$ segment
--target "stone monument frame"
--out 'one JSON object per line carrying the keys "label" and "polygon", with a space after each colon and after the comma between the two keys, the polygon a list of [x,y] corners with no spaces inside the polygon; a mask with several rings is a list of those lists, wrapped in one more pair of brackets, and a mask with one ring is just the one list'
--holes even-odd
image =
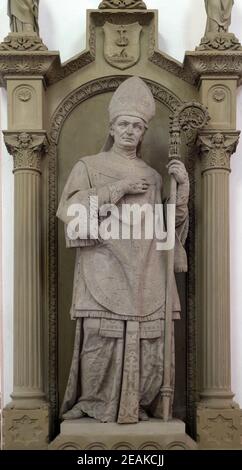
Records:
{"label": "stone monument frame", "polygon": [[[99,93],[114,92],[124,79],[129,77],[121,75],[114,75],[114,76],[99,78],[84,85],[72,93],[63,100],[53,116],[50,134],[50,145],[48,150],[47,159],[49,163],[49,199],[48,203],[49,207],[49,263],[49,297],[51,300],[49,310],[49,342],[50,346],[49,357],[50,380],[49,387],[50,402],[53,416],[58,416],[58,406],[56,376],[55,374],[57,358],[56,354],[57,332],[56,324],[57,312],[57,270],[56,266],[57,262],[56,245],[56,215],[57,199],[56,180],[57,182],[56,172],[58,153],[57,147],[59,134],[62,126],[69,113],[82,102]],[[195,415],[195,396],[192,397],[192,392],[195,388],[195,373],[196,367],[194,361],[196,356],[191,352],[195,350],[195,335],[190,333],[191,329],[194,328],[193,317],[193,313],[195,308],[194,301],[194,297],[190,293],[188,308],[188,333],[187,343],[188,355],[187,378],[188,400],[187,413],[190,429],[194,429]],[[172,115],[181,103],[178,97],[162,86],[149,80],[145,80],[149,86],[155,99],[161,102],[169,108]],[[193,192],[194,168],[191,161],[188,158],[191,188],[190,207],[190,219],[192,220],[194,212],[194,190]],[[189,242],[188,246],[189,254],[189,259],[194,259],[194,256],[190,255],[194,250],[193,224],[191,222],[189,233]],[[190,266],[188,277],[188,292],[194,291],[194,267]]]}
{"label": "stone monument frame", "polygon": [[[64,64],[60,63],[59,53],[49,51],[38,37],[16,37],[10,34],[0,46],[0,78],[2,86],[7,87],[9,103],[9,121],[8,130],[4,132],[7,148],[14,158],[15,190],[18,196],[15,200],[15,217],[24,218],[21,202],[27,206],[31,217],[27,220],[26,237],[31,232],[34,242],[30,247],[24,238],[19,246],[18,235],[15,231],[15,246],[17,261],[15,265],[16,279],[24,267],[20,252],[23,248],[33,271],[33,257],[39,262],[39,272],[31,280],[26,276],[22,285],[27,286],[25,297],[33,302],[34,323],[29,320],[19,297],[20,287],[15,283],[15,315],[18,320],[20,312],[25,316],[25,326],[31,336],[40,345],[44,337],[44,362],[39,349],[31,356],[23,343],[21,330],[20,340],[16,341],[14,390],[12,396],[13,401],[4,411],[4,432],[5,448],[46,448],[58,429],[57,364],[57,233],[56,229],[57,187],[56,168],[58,140],[63,122],[77,105],[95,95],[115,90],[123,78],[132,75],[139,75],[148,83],[156,100],[161,102],[173,113],[182,102],[196,99],[209,108],[211,119],[207,129],[198,134],[186,133],[185,140],[187,144],[187,165],[191,184],[190,207],[190,227],[187,247],[189,264],[187,302],[187,430],[191,437],[196,440],[201,448],[240,448],[241,412],[234,402],[230,386],[230,358],[229,335],[226,329],[229,324],[229,307],[218,309],[214,306],[215,298],[209,286],[203,281],[207,275],[220,294],[225,291],[225,304],[228,305],[229,294],[228,251],[228,180],[230,169],[229,160],[236,147],[239,135],[236,129],[236,88],[241,83],[242,71],[242,54],[240,44],[233,40],[228,49],[214,50],[209,43],[209,50],[204,49],[204,43],[195,51],[186,53],[183,65],[159,51],[157,44],[157,12],[145,9],[143,2],[135,1],[136,10],[125,6],[120,10],[114,0],[106,3],[113,8],[108,8],[102,3],[99,10],[89,10],[87,16],[88,48],[82,53]],[[107,64],[100,45],[101,29],[106,21],[118,25],[138,22],[144,27],[144,34],[141,39],[141,53],[136,63],[122,70],[114,64]],[[214,325],[221,321],[226,377],[215,373],[214,363],[218,365],[221,345],[211,343],[211,338],[207,336],[207,327],[214,328],[207,312],[214,312]],[[218,279],[215,269],[209,274],[215,262],[213,233],[221,229],[223,244],[217,248],[216,256],[225,250],[224,264],[218,265],[222,273],[222,280]],[[31,100],[39,106],[33,129],[31,109],[22,122],[16,110]],[[193,448],[191,442],[173,437],[164,448],[177,444],[179,448]],[[20,361],[26,359],[31,371],[38,370],[37,379],[23,374]],[[45,288],[44,299],[29,297],[41,284],[41,275]],[[211,219],[217,210],[221,218],[210,225],[210,232],[206,230],[206,213]],[[37,421],[40,437],[37,444],[35,436],[26,438],[26,430],[34,429]],[[21,437],[16,444],[10,430],[16,425]],[[41,228],[38,224],[41,199],[45,208]],[[67,448],[65,442],[57,439],[52,448]],[[43,254],[38,253],[41,237],[45,240]],[[26,192],[36,198],[34,206]],[[42,311],[48,312],[43,322],[41,315]],[[226,434],[230,428],[230,438],[226,441]],[[40,186],[40,172],[44,183]],[[22,359],[16,364],[17,354]],[[216,434],[218,428],[224,431]],[[200,244],[203,237],[206,243]],[[198,210],[204,215],[200,218]],[[202,373],[197,373],[198,366]]]}

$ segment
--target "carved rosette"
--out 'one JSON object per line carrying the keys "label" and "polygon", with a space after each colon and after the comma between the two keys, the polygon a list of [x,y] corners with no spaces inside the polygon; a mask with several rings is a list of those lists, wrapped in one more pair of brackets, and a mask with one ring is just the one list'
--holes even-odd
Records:
{"label": "carved rosette", "polygon": [[200,448],[205,449],[237,449],[241,448],[240,437],[242,429],[241,424],[240,409],[226,410],[206,410],[198,409],[198,420],[197,435]]}
{"label": "carved rosette", "polygon": [[142,0],[103,0],[100,4],[98,8],[101,9],[145,9],[147,8],[145,4]]}
{"label": "carved rosette", "polygon": [[202,165],[202,173],[212,170],[216,170],[221,169],[230,172],[230,159],[231,155],[235,152],[238,143],[240,132],[228,132],[208,131],[200,134],[198,140],[198,144],[200,148],[200,152]]}
{"label": "carved rosette", "polygon": [[4,137],[5,143],[9,153],[13,156],[14,163],[14,167],[13,172],[21,171],[25,170],[29,170],[41,173],[41,159],[42,155],[47,149],[47,139],[45,133],[32,133],[20,132],[22,133],[5,132]]}

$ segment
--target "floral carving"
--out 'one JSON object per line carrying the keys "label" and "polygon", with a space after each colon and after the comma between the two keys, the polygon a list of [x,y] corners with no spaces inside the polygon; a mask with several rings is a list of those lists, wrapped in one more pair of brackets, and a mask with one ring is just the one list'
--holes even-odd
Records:
{"label": "floral carving", "polygon": [[47,50],[47,48],[43,43],[41,39],[37,36],[27,36],[13,35],[9,34],[0,45],[0,50],[5,51],[43,51]]}
{"label": "floral carving", "polygon": [[213,95],[213,99],[218,102],[221,102],[225,100],[226,96],[226,94],[223,88],[219,87],[218,87],[214,90]]}
{"label": "floral carving", "polygon": [[43,432],[43,430],[39,424],[39,419],[32,419],[26,415],[19,419],[14,419],[11,427],[8,431],[11,436],[13,441],[17,444],[22,444],[24,447],[28,442],[39,441],[40,437]]}
{"label": "floral carving", "polygon": [[192,102],[187,105],[187,104],[184,105],[179,114],[179,124],[182,130],[185,132],[189,130],[201,129],[202,128],[207,124],[210,118],[207,110],[204,106],[199,104],[200,103]]}
{"label": "floral carving", "polygon": [[145,4],[142,0],[104,0],[99,4],[99,9],[126,9],[124,8],[131,9],[145,9],[147,8]]}
{"label": "floral carving", "polygon": [[92,29],[92,34],[90,38],[90,51],[86,51],[76,58],[68,62],[62,66],[55,69],[55,68],[51,69],[46,78],[47,84],[51,85],[65,78],[75,72],[88,65],[94,61],[95,55],[96,38],[94,29]]}
{"label": "floral carving", "polygon": [[236,74],[240,76],[242,75],[242,68],[241,53],[237,51],[230,51],[223,53],[216,51],[199,51],[195,52],[187,52],[184,66],[186,71],[192,70],[193,76],[193,82],[194,84],[198,82],[201,75],[206,73],[213,74]]}
{"label": "floral carving", "polygon": [[235,427],[232,418],[226,418],[220,414],[216,417],[212,418],[208,418],[206,425],[202,428],[202,432],[206,435],[208,442],[213,443],[217,446],[221,446],[221,443],[227,444],[233,443],[235,432],[237,435],[237,427]]}
{"label": "floral carving", "polygon": [[0,83],[4,86],[6,83],[6,76],[12,74],[33,75],[37,75],[46,76],[48,69],[49,71],[54,63],[59,63],[59,56],[55,53],[43,52],[40,54],[30,54],[27,51],[23,52],[19,51],[15,53],[7,51],[0,52]]}
{"label": "floral carving", "polygon": [[187,83],[194,84],[196,83],[196,76],[193,70],[189,67],[184,68],[180,63],[170,58],[163,55],[160,51],[153,49],[154,44],[154,40],[152,38],[151,41],[149,51],[149,60],[160,68],[165,70],[187,82]]}
{"label": "floral carving", "polygon": [[14,172],[21,170],[33,170],[41,173],[41,160],[42,152],[46,150],[47,144],[47,140],[45,134],[41,133],[37,134],[29,133],[21,132],[23,133],[17,133],[5,132],[4,137],[6,146],[10,154],[13,155],[14,165]]}
{"label": "floral carving", "polygon": [[32,94],[29,88],[25,87],[22,87],[19,91],[17,96],[20,101],[26,102],[30,100],[32,96]]}
{"label": "floral carving", "polygon": [[181,132],[189,133],[195,130],[204,128],[207,124],[210,118],[207,110],[204,106],[199,103],[194,102],[186,103],[179,107],[171,118],[170,135],[170,143],[169,158],[180,158]]}
{"label": "floral carving", "polygon": [[232,34],[227,34],[222,35],[222,34],[217,36],[210,38],[212,37],[206,37],[202,38],[201,42],[199,47],[195,48],[198,50],[215,50],[220,51],[233,50],[237,50],[241,48],[241,45],[238,39]]}
{"label": "floral carving", "polygon": [[202,172],[215,169],[222,169],[230,171],[230,159],[231,155],[235,152],[238,141],[239,136],[239,132],[228,132],[224,133],[214,132],[210,132],[206,133],[203,133],[199,135],[198,143],[200,147],[201,151],[202,165]]}

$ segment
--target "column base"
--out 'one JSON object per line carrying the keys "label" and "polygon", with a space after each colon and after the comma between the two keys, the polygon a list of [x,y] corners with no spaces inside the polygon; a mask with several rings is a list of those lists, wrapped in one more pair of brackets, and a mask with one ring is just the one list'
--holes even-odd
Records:
{"label": "column base", "polygon": [[61,433],[57,437],[49,446],[49,450],[197,450],[197,445],[185,432],[185,425],[182,421],[175,420],[165,423],[160,420],[152,419],[148,421],[135,424],[126,425],[114,423],[101,423],[89,418],[83,418],[79,420],[65,421],[61,424]]}
{"label": "column base", "polygon": [[239,405],[233,400],[234,396],[235,396],[233,392],[229,391],[213,390],[209,390],[201,393],[200,394],[200,401],[198,405],[198,407],[213,409],[231,409],[239,408]]}
{"label": "column base", "polygon": [[49,436],[49,407],[47,403],[43,404],[36,409],[24,408],[26,409],[17,409],[13,401],[3,411],[3,446],[4,450],[44,450],[48,448]]}
{"label": "column base", "polygon": [[242,449],[242,410],[238,408],[220,409],[208,408],[200,404],[197,413],[197,441],[199,450],[204,450],[208,449],[213,450],[231,450]]}

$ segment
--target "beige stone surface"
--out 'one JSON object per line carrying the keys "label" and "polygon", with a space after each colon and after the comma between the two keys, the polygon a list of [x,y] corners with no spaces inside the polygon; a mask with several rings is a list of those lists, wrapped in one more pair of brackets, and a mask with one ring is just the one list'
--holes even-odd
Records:
{"label": "beige stone surface", "polygon": [[43,77],[28,77],[28,81],[24,76],[17,76],[9,79],[7,84],[8,100],[8,128],[14,131],[25,129],[26,130],[43,130],[44,106],[44,88]]}
{"label": "beige stone surface", "polygon": [[183,422],[176,420],[165,423],[159,420],[152,420],[148,422],[131,425],[119,425],[115,423],[104,424],[96,422],[92,419],[85,419],[62,423],[60,435],[49,445],[49,450],[70,450],[74,449],[87,450],[179,450],[194,450],[197,448],[196,443],[185,434],[185,426]]}
{"label": "beige stone surface", "polygon": [[3,412],[3,446],[5,450],[44,450],[48,448],[49,434],[49,409],[47,405],[44,405],[38,409],[28,410],[20,410],[8,408],[5,408]]}
{"label": "beige stone surface", "polygon": [[8,15],[10,19],[10,23],[11,31],[18,33],[23,33],[21,32],[30,33],[39,32],[38,18],[39,12],[39,0],[8,0]]}
{"label": "beige stone surface", "polygon": [[231,14],[234,3],[234,0],[205,0],[205,5],[207,16],[206,34],[212,32],[227,32],[231,21]]}
{"label": "beige stone surface", "polygon": [[237,450],[242,448],[242,417],[241,410],[237,408],[223,409],[211,409],[200,406],[197,412],[197,436],[198,448],[202,450],[210,449],[211,450]]}
{"label": "beige stone surface", "polygon": [[210,117],[210,121],[207,127],[214,129],[236,129],[236,99],[237,77],[226,75],[219,79],[215,76],[207,77],[204,76],[201,81],[200,90],[200,97],[202,102],[208,109]]}
{"label": "beige stone surface", "polygon": [[[210,109],[211,120],[209,126],[210,134],[202,137],[202,159],[198,159],[198,149],[190,142],[188,152],[183,149],[183,156],[187,156],[187,163],[191,183],[189,251],[189,272],[186,289],[184,278],[181,283],[188,314],[178,335],[178,359],[180,365],[178,380],[179,401],[183,410],[185,395],[187,400],[187,423],[194,436],[196,421],[201,447],[208,448],[238,447],[239,443],[239,411],[234,406],[230,380],[231,364],[229,330],[230,321],[229,300],[229,183],[230,159],[236,135],[236,87],[242,82],[242,54],[239,42],[232,33],[209,33],[196,51],[187,52],[183,65],[158,50],[157,11],[141,9],[142,1],[135,1],[122,14],[122,26],[138,22],[142,27],[138,60],[125,70],[120,70],[105,59],[105,37],[103,26],[108,21],[119,27],[120,23],[116,0],[102,1],[105,8],[88,12],[87,49],[62,65],[58,52],[48,52],[37,34],[11,33],[0,46],[0,85],[9,88],[9,130],[21,135],[27,131],[19,125],[21,119],[31,135],[36,129],[50,134],[50,148],[46,157],[43,153],[33,160],[31,146],[24,152],[17,150],[14,157],[15,168],[28,170],[16,176],[16,183],[20,196],[20,203],[16,200],[15,216],[22,227],[24,210],[29,210],[30,216],[24,230],[34,234],[35,248],[22,241],[21,249],[27,250],[32,270],[31,252],[35,252],[41,237],[41,295],[42,306],[40,311],[38,296],[31,297],[37,277],[21,276],[25,265],[20,252],[16,252],[20,282],[16,284],[16,305],[21,291],[24,295],[16,311],[23,312],[24,326],[16,337],[15,364],[15,409],[6,410],[5,442],[10,448],[17,444],[18,448],[30,448],[34,421],[39,422],[42,430],[41,445],[46,446],[46,429],[42,419],[46,412],[37,410],[45,392],[50,398],[52,417],[52,430],[58,423],[57,393],[63,394],[71,358],[70,345],[73,339],[73,329],[67,315],[71,289],[74,260],[65,256],[63,239],[59,233],[57,250],[56,219],[56,202],[71,167],[79,157],[98,151],[105,135],[104,110],[110,97],[126,75],[138,75],[147,80],[158,105],[158,115],[144,146],[145,160],[158,171],[163,171],[165,164],[159,156],[168,153],[169,114],[173,114],[182,101],[199,100]],[[43,341],[42,365],[39,360],[39,351],[26,348],[24,331],[39,343],[39,336]],[[34,119],[35,92],[37,83],[37,98],[42,93],[45,104],[44,115]],[[80,448],[80,436],[69,439],[69,444],[60,436],[54,445],[65,448]],[[95,128],[95,137],[90,131],[89,122],[93,116],[102,116]],[[24,311],[22,301],[34,306],[33,317]],[[195,403],[201,398],[203,407],[196,416]],[[32,198],[43,206],[41,214],[31,202]],[[36,212],[40,220],[41,236],[36,230]],[[100,447],[91,440],[87,445],[103,449],[102,439]],[[24,366],[26,358],[31,374],[27,376]],[[14,93],[20,83],[21,100]],[[206,224],[206,216],[213,220],[211,225]],[[41,317],[41,330],[37,330],[38,321]],[[221,356],[224,362],[224,374],[221,368]],[[16,231],[16,240],[21,240],[20,233]],[[41,88],[42,77],[47,88]],[[57,299],[57,278],[60,295]],[[225,298],[224,307],[218,302]],[[34,399],[37,384],[38,398]],[[30,410],[17,409],[28,406]],[[57,342],[60,346],[57,358]],[[211,287],[216,288],[216,297]],[[56,372],[59,366],[58,383]],[[185,382],[187,376],[187,394]]]}

